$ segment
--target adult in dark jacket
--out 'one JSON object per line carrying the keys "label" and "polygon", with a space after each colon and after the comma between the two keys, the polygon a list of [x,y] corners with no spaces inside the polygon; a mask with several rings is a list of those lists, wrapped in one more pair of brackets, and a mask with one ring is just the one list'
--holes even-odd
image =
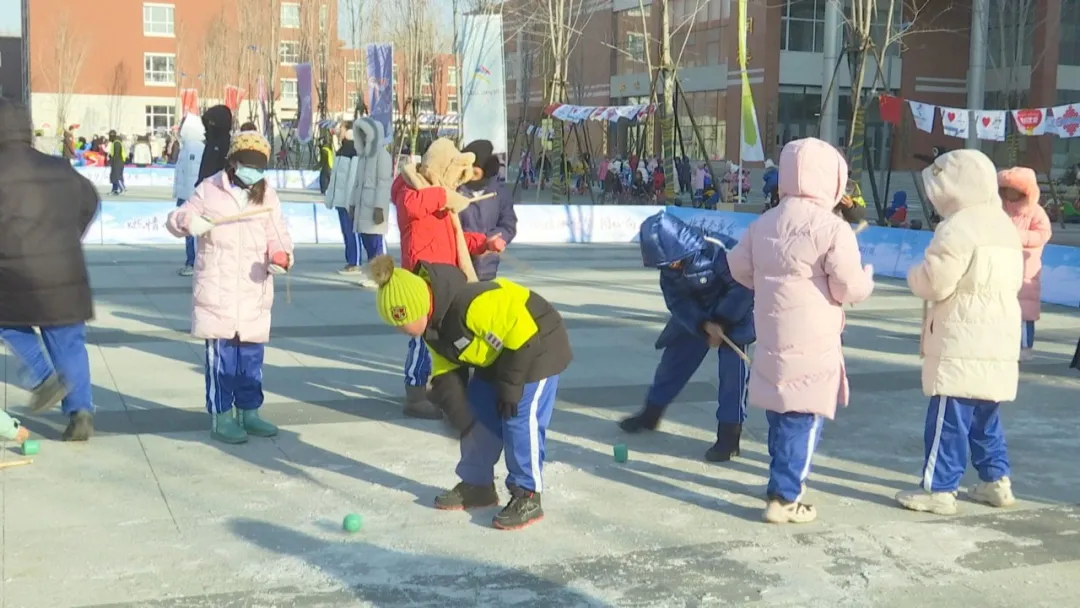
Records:
{"label": "adult in dark jacket", "polygon": [[473,153],[476,157],[474,164],[474,179],[461,187],[458,191],[469,199],[494,192],[496,196],[470,205],[458,214],[464,231],[484,234],[493,245],[490,251],[473,257],[473,262],[477,277],[480,281],[491,280],[496,277],[500,259],[498,253],[516,237],[517,220],[512,193],[497,179],[501,165],[499,157],[493,153],[493,144],[487,140],[476,140],[464,148],[462,152]]}
{"label": "adult in dark jacket", "polygon": [[125,155],[122,142],[116,131],[109,131],[109,145],[108,150],[110,169],[110,179],[112,186],[111,194],[118,195],[125,191],[124,179]]}
{"label": "adult in dark jacket", "polygon": [[196,187],[203,180],[223,170],[226,165],[226,160],[231,142],[231,132],[233,124],[233,117],[232,112],[226,105],[218,105],[207,109],[202,118],[206,133],[205,148],[200,165]]}
{"label": "adult in dark jacket", "polygon": [[641,226],[639,242],[644,266],[660,269],[660,286],[671,317],[656,343],[663,353],[643,410],[619,424],[627,433],[655,429],[665,409],[685,386],[712,348],[717,348],[719,383],[717,417],[717,442],[706,452],[705,459],[715,462],[727,461],[738,455],[742,424],[745,419],[749,367],[742,357],[721,339],[721,334],[743,350],[756,339],[753,319],[754,293],[734,280],[727,265],[727,253],[737,242],[722,234],[709,232],[687,224],[669,213],[662,212],[646,219]]}
{"label": "adult in dark jacket", "polygon": [[93,185],[74,170],[68,162],[33,150],[30,114],[24,106],[0,98],[0,338],[25,367],[31,395],[31,410],[40,411],[60,403],[71,421],[63,434],[63,440],[85,441],[92,433],[92,389],[86,342],[85,322],[93,317],[91,291],[81,241],[99,207],[99,198]]}

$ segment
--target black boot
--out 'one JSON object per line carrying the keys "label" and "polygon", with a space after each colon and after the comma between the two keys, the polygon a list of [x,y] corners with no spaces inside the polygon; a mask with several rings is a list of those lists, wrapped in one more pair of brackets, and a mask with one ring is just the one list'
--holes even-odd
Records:
{"label": "black boot", "polygon": [[717,433],[717,442],[705,453],[705,460],[712,462],[726,462],[739,455],[740,451],[741,424],[729,424],[719,423]]}
{"label": "black boot", "polygon": [[442,510],[465,510],[489,507],[499,504],[498,494],[493,483],[489,486],[478,486],[461,482],[451,489],[435,498],[435,508]]}
{"label": "black boot", "polygon": [[543,519],[544,515],[541,504],[540,494],[516,487],[511,487],[511,501],[493,518],[493,526],[498,529],[505,530],[518,530]]}
{"label": "black boot", "polygon": [[663,410],[659,408],[654,408],[646,406],[643,410],[636,414],[621,421],[619,425],[622,430],[628,433],[637,433],[644,430],[652,431],[656,429],[662,416]]}
{"label": "black boot", "polygon": [[62,441],[87,441],[93,434],[93,414],[89,411],[77,411],[70,415],[70,419],[69,424],[62,435]]}

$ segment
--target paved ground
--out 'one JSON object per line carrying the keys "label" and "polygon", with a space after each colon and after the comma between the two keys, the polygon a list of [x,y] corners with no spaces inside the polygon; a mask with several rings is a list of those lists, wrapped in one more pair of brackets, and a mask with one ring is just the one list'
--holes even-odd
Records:
{"label": "paved ground", "polygon": [[[847,345],[854,401],[826,431],[810,483],[809,500],[820,508],[820,521],[803,527],[771,527],[759,522],[767,470],[764,415],[752,410],[741,459],[724,467],[701,461],[713,431],[711,364],[705,364],[657,434],[626,438],[614,423],[640,405],[658,355],[651,346],[665,319],[654,273],[642,270],[633,247],[569,246],[514,249],[518,260],[508,273],[544,294],[561,308],[571,329],[576,360],[564,377],[548,443],[546,521],[518,533],[502,533],[488,528],[494,508],[471,514],[437,512],[428,505],[439,490],[452,484],[457,447],[435,423],[402,419],[399,402],[405,341],[377,321],[371,295],[334,275],[341,254],[331,247],[303,247],[287,304],[280,289],[266,366],[267,416],[284,426],[280,437],[232,447],[209,442],[203,409],[202,346],[187,337],[189,280],[175,275],[179,251],[138,247],[98,248],[89,251],[97,308],[90,351],[100,435],[84,446],[54,442],[63,421],[56,414],[27,422],[47,439],[34,465],[0,471],[3,553],[0,604],[7,607],[123,606],[127,607],[580,606],[952,606],[1021,607],[1073,605],[1080,592],[1080,497],[1075,464],[1080,458],[1075,432],[1077,381],[1067,366],[1080,326],[1075,311],[1053,308],[1041,321],[1037,360],[1024,365],[1020,401],[1004,410],[1019,506],[1001,512],[964,501],[961,515],[949,519],[906,512],[892,503],[892,494],[915,483],[919,471],[925,401],[918,387],[917,331],[920,305],[898,284],[881,284],[873,300],[850,311]],[[22,413],[27,395],[15,387],[16,363],[4,357],[6,409]],[[350,511],[363,515],[364,529],[352,537],[340,531],[341,518]],[[614,464],[610,446],[624,440],[631,446],[630,462]]]}

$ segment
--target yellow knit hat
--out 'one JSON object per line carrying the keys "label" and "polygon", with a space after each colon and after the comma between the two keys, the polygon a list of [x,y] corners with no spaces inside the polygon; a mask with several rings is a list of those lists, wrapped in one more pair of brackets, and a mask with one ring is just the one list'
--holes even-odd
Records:
{"label": "yellow knit hat", "polygon": [[245,165],[261,169],[267,168],[271,151],[270,144],[263,136],[256,132],[243,132],[232,139],[228,154],[228,158]]}
{"label": "yellow knit hat", "polygon": [[390,256],[385,255],[374,258],[369,265],[369,272],[372,278],[379,286],[376,299],[378,313],[384,322],[394,327],[400,327],[420,319],[426,318],[431,312],[431,297],[428,284],[424,279],[406,270],[394,266],[393,260]]}

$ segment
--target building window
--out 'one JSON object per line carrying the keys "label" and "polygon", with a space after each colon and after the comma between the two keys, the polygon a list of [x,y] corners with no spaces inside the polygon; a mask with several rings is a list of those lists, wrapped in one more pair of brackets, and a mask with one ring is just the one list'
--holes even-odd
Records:
{"label": "building window", "polygon": [[279,51],[280,63],[283,65],[293,65],[299,63],[300,55],[300,43],[297,41],[279,41]]}
{"label": "building window", "polygon": [[301,22],[300,4],[296,3],[281,3],[280,16],[281,28],[285,28],[296,29],[300,28]]}
{"label": "building window", "polygon": [[631,32],[627,34],[626,45],[626,51],[631,61],[640,62],[645,62],[645,49],[646,39],[643,34],[635,32]]}
{"label": "building window", "polygon": [[457,77],[457,67],[452,65],[448,66],[447,75],[448,82],[449,86],[456,87],[458,82]]}
{"label": "building window", "polygon": [[[1080,7],[1075,3],[1063,2],[1061,6],[1061,16],[1059,50],[1060,56],[1058,65],[1080,65]],[[1032,37],[1027,39],[1031,41]],[[994,11],[991,11],[992,16]]]}
{"label": "building window", "polygon": [[145,105],[146,131],[150,133],[161,131],[167,131],[173,128],[176,123],[176,108],[173,106],[161,105]]}
{"label": "building window", "polygon": [[280,87],[281,99],[286,100],[296,100],[298,97],[298,83],[297,79],[281,79]]}
{"label": "building window", "polygon": [[[823,53],[825,39],[824,22],[826,3],[831,0],[786,0],[781,17],[781,50]],[[878,0],[878,8],[871,26],[871,36],[880,48],[885,42],[885,25],[888,18],[889,0]],[[892,26],[898,31],[903,25],[902,10],[905,3],[897,2],[894,6],[895,15],[892,20]],[[886,50],[886,55],[895,56],[899,54],[899,44],[892,43]],[[851,0],[843,0],[845,14],[850,12]]]}
{"label": "building window", "polygon": [[430,97],[425,97],[418,100],[417,105],[417,112],[424,114],[433,114],[435,110],[434,109],[434,100]]}
{"label": "building window", "polygon": [[159,37],[172,37],[175,35],[174,24],[174,6],[171,4],[155,4],[147,3],[143,5],[143,22],[144,36]]}
{"label": "building window", "polygon": [[328,27],[328,7],[325,3],[319,7],[319,28],[321,32],[326,32]]}
{"label": "building window", "polygon": [[364,74],[363,65],[360,61],[349,61],[347,64],[347,82],[362,82]]}
{"label": "building window", "polygon": [[434,70],[432,65],[424,65],[422,71],[422,77],[421,84],[434,84]]}
{"label": "building window", "polygon": [[144,83],[149,86],[175,86],[176,82],[175,73],[175,54],[153,53],[144,53]]}
{"label": "building window", "polygon": [[452,95],[447,97],[447,113],[455,114],[459,111],[458,106],[458,100],[456,95]]}

